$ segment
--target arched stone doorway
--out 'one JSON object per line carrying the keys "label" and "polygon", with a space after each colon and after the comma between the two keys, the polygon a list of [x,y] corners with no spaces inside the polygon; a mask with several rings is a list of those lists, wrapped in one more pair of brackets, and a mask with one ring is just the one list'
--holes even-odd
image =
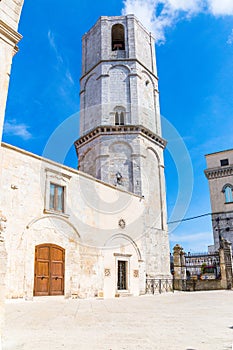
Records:
{"label": "arched stone doorway", "polygon": [[42,244],[35,247],[35,256],[34,279],[34,296],[62,295],[64,295],[64,285],[65,263],[65,249],[59,246],[51,244]]}

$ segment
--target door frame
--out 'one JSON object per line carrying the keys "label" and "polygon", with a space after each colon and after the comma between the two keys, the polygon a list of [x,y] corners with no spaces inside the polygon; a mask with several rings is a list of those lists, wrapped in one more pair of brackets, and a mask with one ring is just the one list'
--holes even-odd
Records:
{"label": "door frame", "polygon": [[[115,288],[117,293],[126,293],[130,291],[130,260],[131,254],[119,254],[115,253],[116,260],[115,276],[116,276],[115,280],[115,284],[116,288]],[[126,263],[126,288],[128,289],[118,289],[118,261],[125,261]]]}

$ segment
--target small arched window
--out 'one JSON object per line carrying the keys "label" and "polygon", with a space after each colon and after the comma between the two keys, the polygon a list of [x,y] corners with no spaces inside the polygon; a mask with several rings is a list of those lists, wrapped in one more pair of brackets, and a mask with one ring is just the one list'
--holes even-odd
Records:
{"label": "small arched window", "polygon": [[125,50],[125,39],[124,26],[121,24],[114,24],[112,28],[112,51],[121,50]]}
{"label": "small arched window", "polygon": [[114,115],[114,121],[115,125],[125,125],[126,123],[126,111],[125,107],[121,106],[116,106],[113,111]]}
{"label": "small arched window", "polygon": [[226,203],[230,203],[233,202],[233,186],[230,184],[226,184],[223,188],[222,192],[225,194],[225,201]]}
{"label": "small arched window", "polygon": [[117,111],[115,114],[115,125],[125,125],[125,121],[124,118],[125,120],[124,116],[124,112],[121,112],[120,115]]}
{"label": "small arched window", "polygon": [[115,110],[115,125],[125,125],[125,111],[123,107],[117,107],[113,110]]}

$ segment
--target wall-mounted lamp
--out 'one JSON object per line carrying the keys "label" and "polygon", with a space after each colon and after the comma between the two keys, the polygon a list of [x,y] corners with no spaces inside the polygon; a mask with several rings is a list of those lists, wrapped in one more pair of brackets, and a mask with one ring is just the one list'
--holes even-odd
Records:
{"label": "wall-mounted lamp", "polygon": [[118,184],[120,184],[121,186],[122,182],[122,176],[120,172],[118,171],[116,174],[117,185]]}

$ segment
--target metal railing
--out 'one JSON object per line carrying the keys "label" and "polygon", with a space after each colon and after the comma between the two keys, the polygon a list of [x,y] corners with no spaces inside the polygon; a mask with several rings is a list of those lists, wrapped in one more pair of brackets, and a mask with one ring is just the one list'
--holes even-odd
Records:
{"label": "metal railing", "polygon": [[163,292],[169,292],[173,291],[173,280],[171,279],[161,279],[147,278],[146,281],[146,294],[156,294],[157,292],[160,294]]}

